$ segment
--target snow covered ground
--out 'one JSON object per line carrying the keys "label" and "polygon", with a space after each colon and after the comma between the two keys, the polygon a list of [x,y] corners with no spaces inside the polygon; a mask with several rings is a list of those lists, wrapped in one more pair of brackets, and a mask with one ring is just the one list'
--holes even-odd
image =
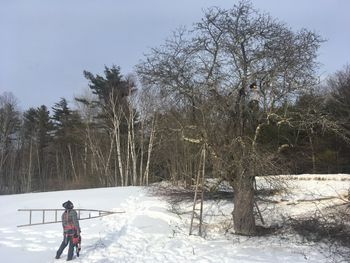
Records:
{"label": "snow covered ground", "polygon": [[[228,200],[214,200],[204,203],[205,239],[194,235],[188,236],[192,202],[179,202],[176,207],[172,206],[159,196],[152,195],[148,189],[140,187],[128,187],[124,188],[107,188],[0,196],[0,262],[33,263],[62,262],[66,260],[67,248],[59,260],[53,259],[62,239],[61,224],[54,224],[17,228],[17,225],[28,223],[28,213],[16,211],[20,208],[61,208],[61,204],[68,199],[74,203],[76,208],[96,209],[118,211],[124,210],[125,213],[106,216],[96,219],[84,220],[80,222],[82,230],[82,247],[81,256],[73,260],[81,263],[130,262],[243,262],[328,262],[327,249],[321,244],[303,243],[302,238],[295,235],[285,238],[275,235],[256,237],[240,237],[232,235],[231,222],[232,202]],[[315,203],[310,200],[318,199],[317,207],[333,202],[340,202],[339,197],[345,196],[350,186],[350,175],[342,175],[345,180],[333,180],[332,175],[326,180],[319,180],[315,177],[302,180],[290,179],[290,191],[281,193],[269,198],[275,201],[273,205],[263,202],[258,202],[265,220],[269,225],[281,222],[282,218],[301,215],[315,209]],[[264,185],[263,180],[259,179],[257,185]]]}

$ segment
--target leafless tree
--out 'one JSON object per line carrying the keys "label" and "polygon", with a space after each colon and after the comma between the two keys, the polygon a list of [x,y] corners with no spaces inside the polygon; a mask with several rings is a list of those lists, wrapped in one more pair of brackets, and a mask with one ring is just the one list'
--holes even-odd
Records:
{"label": "leafless tree", "polygon": [[336,118],[337,118],[341,126],[346,130],[349,135],[350,131],[349,123],[350,115],[350,65],[346,65],[343,69],[330,76],[327,83],[327,87],[329,87],[330,91],[330,95],[327,101],[327,105],[330,109],[330,113]]}
{"label": "leafless tree", "polygon": [[301,91],[309,88],[316,83],[315,73],[317,49],[322,41],[318,35],[305,29],[295,33],[286,25],[259,11],[255,10],[249,2],[243,1],[230,10],[212,8],[206,11],[201,22],[197,23],[192,30],[180,29],[160,47],[152,49],[143,62],[138,65],[137,70],[143,84],[169,100],[176,107],[181,110],[177,128],[184,136],[180,137],[208,144],[209,150],[209,158],[212,163],[219,163],[214,167],[220,167],[216,173],[230,182],[234,190],[234,225],[236,233],[246,235],[254,234],[256,230],[253,210],[254,204],[254,177],[258,174],[269,174],[275,167],[274,152],[269,151],[259,144],[259,135],[264,127],[274,121],[277,126],[288,120],[283,106],[285,102],[294,100]]}
{"label": "leafless tree", "polygon": [[14,174],[16,170],[14,169],[16,154],[15,155],[16,146],[15,142],[19,139],[18,129],[20,124],[19,113],[17,109],[17,102],[13,94],[5,92],[6,93],[0,94],[0,186],[0,192],[10,193],[12,192],[16,192],[15,190],[18,186],[18,182],[15,182],[15,178]]}

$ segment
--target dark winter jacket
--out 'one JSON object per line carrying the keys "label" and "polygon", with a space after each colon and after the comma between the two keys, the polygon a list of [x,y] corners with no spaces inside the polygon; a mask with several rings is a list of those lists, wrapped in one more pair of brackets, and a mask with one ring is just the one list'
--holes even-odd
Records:
{"label": "dark winter jacket", "polygon": [[69,235],[80,234],[80,229],[77,212],[75,210],[71,209],[67,210],[65,210],[65,211],[62,215],[62,224],[64,232],[64,234],[65,234]]}

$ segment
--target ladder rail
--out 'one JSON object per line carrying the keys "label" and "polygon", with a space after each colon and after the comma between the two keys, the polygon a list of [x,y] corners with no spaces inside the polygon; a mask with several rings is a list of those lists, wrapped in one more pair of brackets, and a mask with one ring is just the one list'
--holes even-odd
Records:
{"label": "ladder rail", "polygon": [[196,181],[194,197],[192,213],[191,218],[190,228],[189,235],[192,235],[194,226],[193,225],[194,219],[196,212],[196,207],[198,203],[199,200],[200,202],[199,214],[198,221],[199,219],[198,228],[198,233],[201,237],[202,236],[203,214],[204,189],[205,170],[206,150],[206,145],[204,144],[201,149],[201,152],[200,159]]}
{"label": "ladder rail", "polygon": [[[58,219],[57,215],[58,211],[65,211],[65,209],[18,209],[19,212],[29,212],[29,224],[18,225],[17,227],[21,227],[39,225],[58,223],[62,223],[62,220]],[[125,213],[125,211],[110,211],[91,209],[75,209],[78,213],[78,220],[84,220],[96,218],[119,213]],[[34,212],[42,212],[42,220],[41,222],[33,223],[33,216]],[[47,221],[46,220],[49,215],[49,213],[46,212],[54,212],[54,215],[50,214],[54,219],[55,220]],[[85,212],[90,212],[88,216],[84,217],[80,216],[82,211]],[[91,212],[99,213],[95,216],[91,216]]]}
{"label": "ladder rail", "polygon": [[205,172],[205,168],[206,152],[206,148],[204,145],[203,150],[203,156],[202,171],[201,184],[202,188],[201,195],[200,214],[200,216],[199,221],[200,219],[199,226],[199,235],[202,236],[202,232],[203,216],[203,210],[204,194],[204,190]]}
{"label": "ladder rail", "polygon": [[[192,234],[193,227],[193,223],[196,207],[198,191],[200,175],[200,169],[198,169],[198,173],[196,177],[196,181],[194,197],[192,212],[190,226],[189,236],[190,235]],[[200,158],[199,168],[200,168],[202,160],[202,158]]]}

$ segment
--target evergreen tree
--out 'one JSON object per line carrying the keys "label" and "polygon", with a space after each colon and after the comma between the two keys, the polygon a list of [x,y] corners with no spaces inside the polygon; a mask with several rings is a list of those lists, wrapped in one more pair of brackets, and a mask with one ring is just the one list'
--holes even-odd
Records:
{"label": "evergreen tree", "polygon": [[78,182],[81,176],[80,174],[81,158],[83,145],[82,141],[83,133],[81,129],[81,119],[77,111],[72,110],[69,108],[67,100],[64,97],[59,102],[54,105],[52,118],[54,126],[54,143],[52,151],[55,156],[56,169],[57,177],[62,185],[68,185],[66,184],[73,181]]}
{"label": "evergreen tree", "polygon": [[26,191],[37,190],[46,190],[48,183],[48,178],[51,170],[49,166],[50,164],[50,153],[49,148],[51,140],[51,133],[53,129],[53,125],[49,115],[49,112],[45,104],[35,109],[31,108],[22,114],[24,118],[23,125],[24,140],[23,150],[27,159],[28,166],[25,170],[26,176]]}
{"label": "evergreen tree", "polygon": [[[120,67],[112,66],[111,68],[105,67],[104,76],[94,75],[88,71],[84,71],[84,75],[89,81],[89,86],[93,94],[97,95],[97,100],[90,102],[83,99],[77,99],[78,101],[90,106],[98,108],[99,114],[97,117],[95,125],[97,133],[93,133],[89,132],[90,149],[94,156],[94,160],[99,168],[100,180],[104,185],[128,185],[129,183],[136,184],[136,163],[137,159],[136,152],[135,127],[134,123],[136,119],[136,111],[132,108],[131,96],[135,91],[134,82],[130,79],[124,78],[120,72]],[[132,174],[131,181],[129,174],[130,170]]]}

